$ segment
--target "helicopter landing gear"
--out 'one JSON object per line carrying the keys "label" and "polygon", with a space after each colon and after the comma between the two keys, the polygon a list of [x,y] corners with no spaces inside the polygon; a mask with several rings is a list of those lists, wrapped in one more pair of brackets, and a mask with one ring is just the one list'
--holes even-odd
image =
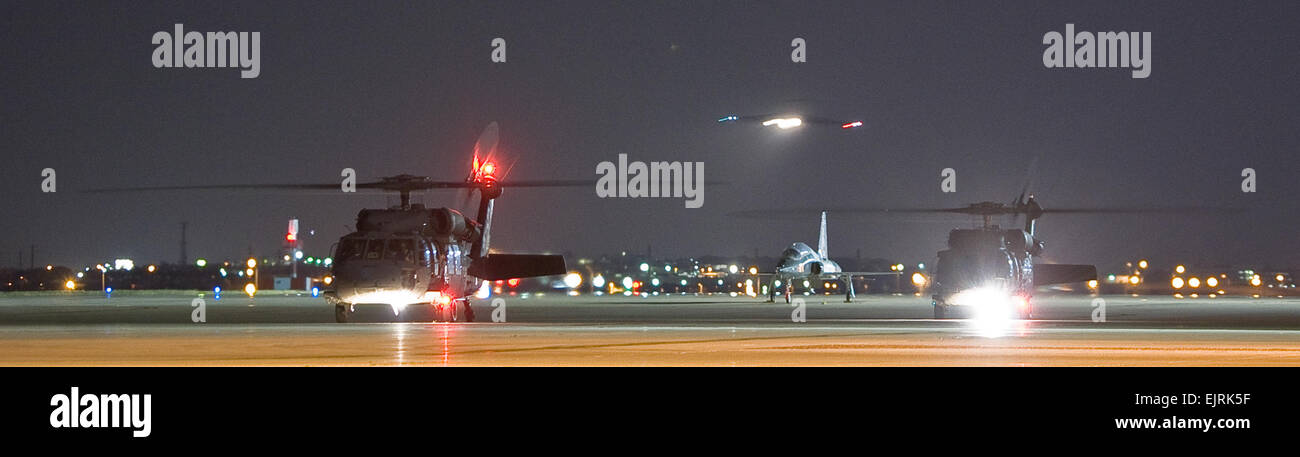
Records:
{"label": "helicopter landing gear", "polygon": [[433,305],[433,322],[451,322],[455,320],[455,300],[445,305]]}
{"label": "helicopter landing gear", "polygon": [[949,305],[944,304],[936,302],[933,302],[934,312],[934,319],[946,319],[949,313]]}
{"label": "helicopter landing gear", "polygon": [[335,304],[335,318],[337,323],[345,323],[349,322],[353,310],[351,304]]}
{"label": "helicopter landing gear", "polygon": [[1017,318],[1020,320],[1033,320],[1032,305],[1027,303],[1017,311]]}
{"label": "helicopter landing gear", "polygon": [[431,305],[432,322],[473,322],[475,317],[473,310],[469,305],[468,300],[453,300],[444,305]]}

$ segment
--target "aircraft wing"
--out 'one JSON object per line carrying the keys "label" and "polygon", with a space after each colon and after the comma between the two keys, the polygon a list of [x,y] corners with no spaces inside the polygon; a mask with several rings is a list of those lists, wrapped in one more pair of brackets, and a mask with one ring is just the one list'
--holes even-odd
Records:
{"label": "aircraft wing", "polygon": [[836,272],[834,273],[823,273],[817,276],[820,277],[832,277],[836,278],[851,277],[882,276],[892,276],[901,275],[901,272]]}
{"label": "aircraft wing", "polygon": [[[831,279],[841,279],[847,277],[887,276],[897,275],[901,275],[901,272],[834,272],[832,273],[824,272],[815,276],[820,278]],[[809,277],[814,276],[810,273],[794,273],[796,274],[786,273],[766,272],[756,274],[759,278],[760,282],[765,282],[769,279],[775,276],[796,277]]]}

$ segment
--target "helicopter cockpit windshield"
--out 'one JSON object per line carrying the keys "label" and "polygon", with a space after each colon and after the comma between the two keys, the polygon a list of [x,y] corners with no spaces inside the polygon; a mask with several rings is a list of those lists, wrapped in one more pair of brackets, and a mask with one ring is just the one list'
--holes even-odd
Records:
{"label": "helicopter cockpit windshield", "polygon": [[371,261],[387,260],[410,264],[424,263],[428,258],[428,254],[423,242],[413,238],[368,239],[358,238],[349,238],[341,241],[335,256],[335,261],[341,263],[360,260]]}
{"label": "helicopter cockpit windshield", "polygon": [[972,252],[956,252],[950,251],[942,252],[939,259],[938,272],[943,275],[945,285],[954,290],[986,286],[989,281],[1007,280],[1012,268],[1011,260],[1005,250],[981,250]]}

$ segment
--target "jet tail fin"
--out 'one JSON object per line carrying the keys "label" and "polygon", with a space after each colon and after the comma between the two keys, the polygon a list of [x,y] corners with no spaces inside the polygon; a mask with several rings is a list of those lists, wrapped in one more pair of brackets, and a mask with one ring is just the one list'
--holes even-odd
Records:
{"label": "jet tail fin", "polygon": [[821,258],[824,259],[828,258],[827,235],[827,229],[826,212],[822,210],[821,217],[820,228],[818,242],[818,253]]}
{"label": "jet tail fin", "polygon": [[559,255],[515,254],[491,254],[482,258],[473,260],[468,271],[471,276],[486,280],[503,280],[507,279],[554,275],[561,275],[567,273],[563,257]]}

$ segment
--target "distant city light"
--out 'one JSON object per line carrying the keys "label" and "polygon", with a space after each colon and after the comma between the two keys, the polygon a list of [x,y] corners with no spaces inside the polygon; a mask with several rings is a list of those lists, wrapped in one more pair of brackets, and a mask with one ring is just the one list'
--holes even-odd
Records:
{"label": "distant city light", "polygon": [[1171,281],[1171,286],[1175,289],[1180,289],[1184,286],[1184,282],[1183,278],[1179,277],[1174,277]]}
{"label": "distant city light", "polygon": [[605,279],[602,274],[597,274],[591,281],[591,285],[595,288],[600,289],[604,287],[606,283]]}
{"label": "distant city light", "polygon": [[246,264],[247,268],[251,269],[256,267],[257,265],[257,260],[254,258],[249,258],[246,262]]}
{"label": "distant city light", "polygon": [[1176,273],[1177,273],[1181,274],[1185,272],[1185,266],[1181,265],[1177,265],[1175,268]]}
{"label": "distant city light", "polygon": [[65,287],[70,290],[74,290],[76,286],[74,281],[73,280],[69,280],[65,283]]}
{"label": "distant city light", "polygon": [[922,273],[916,272],[912,275],[911,279],[914,285],[919,286],[923,286],[927,283],[927,279]]}
{"label": "distant city light", "polygon": [[248,283],[244,288],[245,293],[250,297],[253,297],[257,291],[257,287],[252,283]]}
{"label": "distant city light", "polygon": [[639,267],[640,271],[645,272],[649,271],[649,267],[648,263],[641,263]]}
{"label": "distant city light", "polygon": [[1148,264],[1149,265],[1147,260],[1143,259],[1138,262],[1138,264],[1139,268],[1144,269],[1148,268]]}
{"label": "distant city light", "polygon": [[207,263],[206,259],[200,258],[196,260],[195,264],[197,267],[202,268],[206,267]]}
{"label": "distant city light", "polygon": [[631,289],[633,286],[633,279],[630,277],[624,277],[622,281],[622,284],[625,289]]}

